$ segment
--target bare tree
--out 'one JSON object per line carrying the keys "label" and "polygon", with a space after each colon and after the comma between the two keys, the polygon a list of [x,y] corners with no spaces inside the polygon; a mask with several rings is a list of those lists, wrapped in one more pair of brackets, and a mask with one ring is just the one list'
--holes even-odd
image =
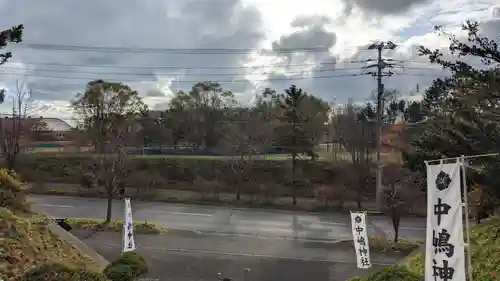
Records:
{"label": "bare tree", "polygon": [[116,196],[123,197],[125,192],[125,180],[131,172],[131,160],[127,155],[124,148],[122,138],[118,137],[111,146],[113,153],[109,154],[100,154],[94,158],[94,162],[92,163],[88,173],[85,176],[85,180],[87,181],[88,187],[101,189],[105,191],[107,198],[106,222],[110,222],[112,217],[112,201]]}
{"label": "bare tree", "polygon": [[33,123],[27,119],[28,115],[28,110],[30,109],[32,102],[32,91],[26,84],[26,78],[17,80],[16,85],[16,91],[9,97],[12,104],[12,116],[10,117],[2,118],[0,122],[2,142],[2,152],[5,163],[8,169],[12,169],[16,159],[20,151],[20,142],[27,139]]}
{"label": "bare tree", "polygon": [[348,105],[344,114],[337,116],[339,119],[339,141],[348,152],[354,168],[348,173],[347,177],[350,185],[354,186],[357,192],[357,207],[361,208],[363,198],[366,192],[366,188],[370,185],[372,162],[372,154],[375,144],[374,134],[375,130],[374,124],[371,120],[370,114],[367,114],[367,107],[363,108],[355,108],[351,105]]}
{"label": "bare tree", "polygon": [[236,200],[240,200],[241,194],[241,188],[244,177],[249,171],[253,163],[254,157],[268,150],[272,142],[274,134],[274,127],[270,119],[271,115],[265,110],[253,108],[239,108],[234,110],[232,115],[224,128],[225,132],[225,141],[229,143],[226,147],[230,147],[231,155],[238,155],[231,165],[236,181]]}
{"label": "bare tree", "polygon": [[384,186],[383,193],[384,204],[383,209],[384,213],[389,216],[392,222],[394,234],[394,243],[397,243],[399,238],[399,229],[401,217],[407,214],[411,210],[412,201],[418,199],[419,188],[418,188],[422,181],[418,174],[410,171],[396,164],[384,166],[383,173],[383,182]]}

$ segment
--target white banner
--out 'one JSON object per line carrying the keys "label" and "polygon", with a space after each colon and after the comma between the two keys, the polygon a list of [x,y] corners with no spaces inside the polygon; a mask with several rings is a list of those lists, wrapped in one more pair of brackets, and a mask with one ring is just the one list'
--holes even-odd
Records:
{"label": "white banner", "polygon": [[447,164],[427,165],[427,216],[426,239],[425,281],[466,281],[465,266],[465,261],[463,231],[463,214],[461,190],[461,175],[460,177],[461,164],[457,162],[452,164]]}
{"label": "white banner", "polygon": [[136,247],[135,248],[135,243],[133,233],[133,227],[132,212],[131,207],[130,198],[125,198],[124,222],[124,230],[123,243],[124,241],[123,248],[123,252],[134,251]]}
{"label": "white banner", "polygon": [[369,248],[369,244],[366,225],[366,212],[351,212],[351,219],[353,238],[354,246],[356,254],[357,264],[358,268],[366,269],[371,267],[370,255]]}

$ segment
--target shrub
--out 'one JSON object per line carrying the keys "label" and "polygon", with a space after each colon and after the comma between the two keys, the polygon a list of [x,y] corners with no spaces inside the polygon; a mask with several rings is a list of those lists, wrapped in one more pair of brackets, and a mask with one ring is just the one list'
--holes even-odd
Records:
{"label": "shrub", "polygon": [[14,279],[17,281],[81,281],[106,281],[107,279],[105,275],[101,273],[94,272],[81,269],[77,269],[69,267],[60,263],[45,263],[34,268],[28,271],[21,276]]}
{"label": "shrub", "polygon": [[423,281],[423,276],[414,273],[410,271],[404,266],[394,266],[392,267],[386,268],[380,271],[375,272],[365,277],[356,277],[349,280],[350,281]]}
{"label": "shrub", "polygon": [[124,252],[119,259],[120,263],[126,264],[131,267],[136,274],[136,276],[139,276],[148,272],[148,267],[145,260],[144,259],[141,255],[136,252]]}
{"label": "shrub", "polygon": [[103,272],[111,281],[127,281],[132,280],[139,276],[144,274],[148,272],[148,267],[144,259],[141,255],[136,252],[123,252],[117,260],[107,266]]}
{"label": "shrub", "polygon": [[112,281],[131,281],[135,278],[133,269],[129,266],[125,264],[111,264],[107,266],[103,272],[108,279]]}

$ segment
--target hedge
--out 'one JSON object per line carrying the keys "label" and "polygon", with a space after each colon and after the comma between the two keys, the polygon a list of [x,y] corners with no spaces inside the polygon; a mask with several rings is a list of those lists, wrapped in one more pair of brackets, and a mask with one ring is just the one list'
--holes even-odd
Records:
{"label": "hedge", "polygon": [[144,259],[141,255],[134,251],[132,252],[126,252],[122,253],[118,259],[106,267],[103,272],[109,280],[114,281],[132,281],[137,277],[147,273],[148,271],[148,267]]}
{"label": "hedge", "polygon": [[16,278],[15,281],[81,281],[106,281],[107,279],[105,275],[101,273],[98,273],[81,269],[75,269],[59,263],[45,263],[34,268],[28,271],[21,276]]}
{"label": "hedge", "polygon": [[[139,156],[132,158],[129,168],[132,172],[128,178],[129,184],[135,186],[167,187],[181,183],[192,183],[198,178],[210,181],[217,181],[234,187],[235,177],[233,170],[234,162],[227,159],[179,158],[171,158]],[[15,164],[15,169],[28,181],[39,181],[61,183],[81,184],[83,175],[89,172],[91,165],[97,161],[95,156],[89,155],[63,155],[25,154],[19,156]],[[248,172],[243,175],[244,182],[248,179],[260,183],[274,183],[286,186],[290,181],[291,161],[254,160]],[[333,164],[328,162],[318,161],[301,160],[296,163],[303,179],[307,178],[310,182],[319,184],[326,183],[330,184],[346,174],[345,171],[350,168],[348,163],[339,163]]]}

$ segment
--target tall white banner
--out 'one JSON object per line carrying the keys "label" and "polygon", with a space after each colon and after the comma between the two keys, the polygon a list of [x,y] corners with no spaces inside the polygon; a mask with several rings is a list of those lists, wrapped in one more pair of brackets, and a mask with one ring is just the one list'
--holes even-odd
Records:
{"label": "tall white banner", "polygon": [[357,263],[357,267],[362,269],[366,269],[371,267],[368,236],[367,233],[366,212],[351,212],[351,219],[353,238],[354,246],[356,254]]}
{"label": "tall white banner", "polygon": [[465,264],[465,247],[463,235],[463,213],[461,191],[461,179],[460,175],[461,163],[446,164],[427,165],[427,211],[425,277],[425,281],[466,281]]}
{"label": "tall white banner", "polygon": [[133,227],[132,212],[131,207],[130,198],[125,198],[124,222],[124,230],[123,235],[124,233],[123,242],[123,252],[134,251],[136,247],[135,248],[135,243],[133,233]]}

